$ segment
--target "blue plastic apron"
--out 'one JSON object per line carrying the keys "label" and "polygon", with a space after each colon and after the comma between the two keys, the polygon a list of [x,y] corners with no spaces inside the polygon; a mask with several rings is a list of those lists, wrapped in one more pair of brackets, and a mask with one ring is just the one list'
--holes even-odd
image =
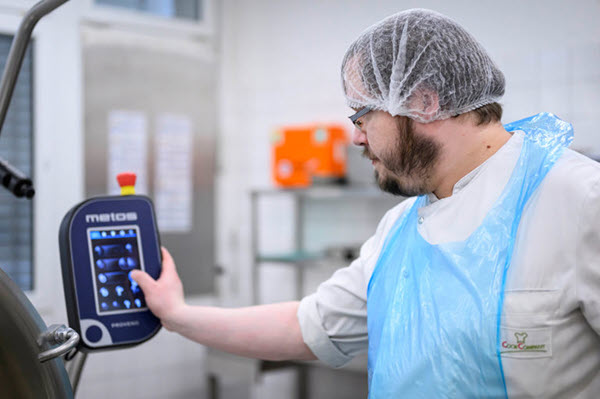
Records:
{"label": "blue plastic apron", "polygon": [[[546,112],[504,126],[509,131],[522,130],[525,134],[519,160],[504,190],[481,224],[465,241],[431,245],[417,231],[418,209],[425,205],[426,197],[420,196],[414,204],[394,225],[387,237],[369,284],[367,300],[369,345],[369,398],[378,399],[403,398],[507,398],[499,348],[500,322],[506,273],[510,264],[517,230],[525,204],[573,138],[571,125]],[[455,220],[460,223],[461,214]]]}

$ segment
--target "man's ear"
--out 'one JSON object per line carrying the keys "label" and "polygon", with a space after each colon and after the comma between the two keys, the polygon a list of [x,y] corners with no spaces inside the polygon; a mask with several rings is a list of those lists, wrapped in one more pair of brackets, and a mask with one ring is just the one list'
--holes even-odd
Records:
{"label": "man's ear", "polygon": [[416,115],[426,122],[433,121],[439,110],[439,97],[437,92],[426,88],[417,89],[413,95],[413,99],[410,104]]}

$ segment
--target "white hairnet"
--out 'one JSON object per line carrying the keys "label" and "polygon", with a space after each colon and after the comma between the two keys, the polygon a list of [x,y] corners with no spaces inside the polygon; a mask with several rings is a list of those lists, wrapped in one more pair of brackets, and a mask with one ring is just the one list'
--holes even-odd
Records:
{"label": "white hairnet", "polygon": [[403,115],[424,123],[446,118],[467,112],[496,101],[504,94],[505,83],[503,74],[496,66],[483,48],[466,30],[444,15],[425,9],[412,9],[391,16],[367,29],[349,48],[343,60],[342,69],[343,88],[349,106],[358,109],[365,107],[385,111],[394,116]]}

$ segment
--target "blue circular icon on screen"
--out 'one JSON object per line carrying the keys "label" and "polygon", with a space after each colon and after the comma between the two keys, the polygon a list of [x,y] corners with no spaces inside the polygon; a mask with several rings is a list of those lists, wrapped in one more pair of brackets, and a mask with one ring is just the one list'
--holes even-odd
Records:
{"label": "blue circular icon on screen", "polygon": [[106,283],[107,281],[107,277],[103,274],[101,272],[98,276],[98,280],[102,283]]}
{"label": "blue circular icon on screen", "polygon": [[129,234],[132,235],[134,235],[134,230],[129,230]]}
{"label": "blue circular icon on screen", "polygon": [[134,300],[136,306],[139,308],[142,306],[141,300],[138,297],[136,300],[135,298],[135,302]]}
{"label": "blue circular icon on screen", "polygon": [[102,256],[102,254],[103,252],[101,247],[100,246],[96,246],[94,249],[94,251],[98,256]]}
{"label": "blue circular icon on screen", "polygon": [[109,291],[104,287],[103,286],[100,290],[100,292],[103,297],[107,297],[109,295]]}
{"label": "blue circular icon on screen", "polygon": [[128,307],[128,310],[131,306],[131,302],[128,300],[126,300],[123,302],[127,309]]}
{"label": "blue circular icon on screen", "polygon": [[114,308],[119,308],[119,304],[118,301],[113,301],[112,305],[113,305]]}
{"label": "blue circular icon on screen", "polygon": [[115,292],[116,291],[118,296],[122,296],[123,292],[124,292],[124,288],[120,286],[118,286],[115,288]]}
{"label": "blue circular icon on screen", "polygon": [[137,266],[137,262],[136,259],[129,257],[125,258],[120,258],[119,261],[119,267],[123,270],[127,270],[135,268]]}
{"label": "blue circular icon on screen", "polygon": [[105,264],[102,260],[98,260],[96,263],[97,267],[101,269],[104,269],[105,268]]}
{"label": "blue circular icon on screen", "polygon": [[122,230],[118,233],[122,236],[124,236],[126,234],[124,230]]}
{"label": "blue circular icon on screen", "polygon": [[111,231],[110,235],[111,233],[111,236],[115,236],[116,234],[116,232],[115,231]]}
{"label": "blue circular icon on screen", "polygon": [[109,307],[107,303],[106,302],[102,302],[101,304],[101,308],[104,310],[108,310]]}
{"label": "blue circular icon on screen", "polygon": [[130,253],[134,252],[133,251],[133,247],[132,244],[128,243],[125,245],[125,249]]}

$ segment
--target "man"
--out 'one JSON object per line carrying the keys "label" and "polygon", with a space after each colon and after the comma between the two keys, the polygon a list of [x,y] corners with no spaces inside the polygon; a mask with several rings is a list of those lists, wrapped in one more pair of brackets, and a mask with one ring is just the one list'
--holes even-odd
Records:
{"label": "man", "polygon": [[364,155],[372,161],[379,187],[395,194],[415,197],[401,203],[386,213],[373,236],[362,246],[359,258],[324,282],[316,292],[301,301],[236,309],[193,307],[184,304],[182,287],[170,256],[165,249],[162,275],[156,282],[141,271],[131,272],[144,291],[149,308],[161,319],[165,327],[203,344],[244,356],[273,360],[317,358],[335,368],[343,365],[359,352],[369,351],[369,396],[374,398],[413,397],[491,397],[598,398],[600,388],[600,165],[564,147],[570,142],[571,126],[546,113],[503,127],[500,121],[503,108],[496,102],[504,93],[504,77],[481,47],[458,23],[428,10],[410,10],[392,16],[371,27],[352,44],[343,61],[342,76],[347,101],[354,110],[354,143],[364,147]]}

